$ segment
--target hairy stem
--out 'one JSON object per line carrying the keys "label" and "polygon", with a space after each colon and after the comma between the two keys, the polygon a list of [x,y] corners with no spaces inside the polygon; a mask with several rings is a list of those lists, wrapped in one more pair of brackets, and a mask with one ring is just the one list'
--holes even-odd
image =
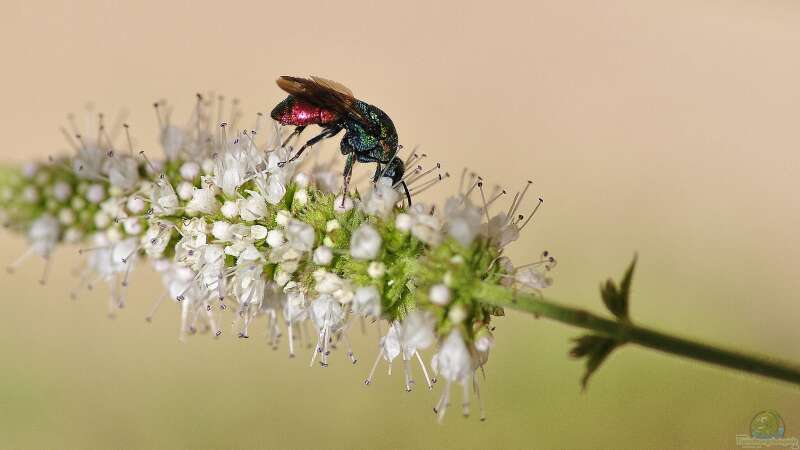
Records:
{"label": "hairy stem", "polygon": [[530,313],[574,326],[594,331],[596,333],[616,340],[620,343],[631,343],[679,356],[788,382],[800,386],[800,366],[766,357],[742,353],[667,334],[627,322],[603,318],[582,309],[565,306],[529,293],[515,292],[511,289],[483,282],[479,287],[476,297],[489,304]]}

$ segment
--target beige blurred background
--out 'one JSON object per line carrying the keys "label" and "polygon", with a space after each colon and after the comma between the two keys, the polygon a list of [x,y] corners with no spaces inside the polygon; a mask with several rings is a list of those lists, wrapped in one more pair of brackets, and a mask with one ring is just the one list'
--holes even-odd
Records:
{"label": "beige blurred background", "polygon": [[[280,74],[317,74],[340,81],[391,115],[406,146],[419,144],[457,174],[464,165],[512,189],[533,178],[537,193],[547,199],[539,217],[510,252],[517,261],[528,261],[546,247],[561,259],[550,296],[600,312],[597,283],[608,275],[619,276],[635,251],[641,256],[632,309],[637,322],[737,348],[800,360],[800,278],[797,274],[800,170],[800,4],[794,1],[426,2],[129,2],[36,2],[5,0],[0,15],[2,161],[12,164],[65,149],[59,130],[68,112],[79,112],[88,101],[109,114],[127,106],[134,133],[143,144],[154,145],[157,127],[150,103],[164,97],[176,105],[175,118],[187,117],[196,91],[211,89],[240,97],[247,114],[269,110],[282,96],[272,81]],[[139,448],[735,448],[735,435],[748,433],[750,419],[761,409],[775,409],[784,416],[787,436],[800,437],[800,392],[796,388],[631,347],[616,352],[582,395],[578,383],[583,366],[567,358],[568,340],[579,331],[516,314],[501,320],[484,390],[490,420],[463,419],[454,411],[440,427],[430,411],[439,392],[402,392],[400,377],[381,375],[369,389],[361,384],[374,354],[375,334],[356,339],[361,363],[352,368],[342,358],[326,370],[308,368],[304,358],[289,360],[260,340],[194,338],[182,344],[177,341],[177,309],[165,307],[151,325],[144,322],[145,311],[160,290],[149,269],[135,273],[129,308],[115,320],[106,319],[103,287],[73,303],[65,293],[77,283],[69,273],[80,261],[73,248],[60,251],[50,285],[36,285],[42,263],[30,261],[18,275],[0,275],[0,448],[130,449]],[[6,263],[24,250],[23,240],[4,232],[1,239]],[[431,196],[441,198],[455,187],[452,183]]]}

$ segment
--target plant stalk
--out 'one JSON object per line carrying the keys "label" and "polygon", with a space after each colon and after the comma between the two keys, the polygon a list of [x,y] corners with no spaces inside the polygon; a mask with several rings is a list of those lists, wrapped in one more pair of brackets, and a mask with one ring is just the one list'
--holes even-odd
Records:
{"label": "plant stalk", "polygon": [[581,328],[591,330],[598,334],[617,340],[620,344],[630,343],[687,358],[791,383],[800,387],[800,366],[772,358],[733,351],[671,335],[633,324],[628,321],[620,321],[604,318],[579,308],[564,306],[530,293],[516,292],[512,289],[484,282],[478,289],[476,297],[488,304],[530,313]]}

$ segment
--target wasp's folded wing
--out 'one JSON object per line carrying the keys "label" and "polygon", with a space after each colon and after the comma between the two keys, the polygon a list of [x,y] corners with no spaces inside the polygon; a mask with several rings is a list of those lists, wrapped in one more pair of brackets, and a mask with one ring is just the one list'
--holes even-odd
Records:
{"label": "wasp's folded wing", "polygon": [[278,86],[287,93],[307,102],[341,115],[350,117],[356,120],[364,127],[372,130],[375,126],[355,105],[356,100],[349,89],[337,82],[314,76],[310,79],[288,76],[283,76],[277,79]]}

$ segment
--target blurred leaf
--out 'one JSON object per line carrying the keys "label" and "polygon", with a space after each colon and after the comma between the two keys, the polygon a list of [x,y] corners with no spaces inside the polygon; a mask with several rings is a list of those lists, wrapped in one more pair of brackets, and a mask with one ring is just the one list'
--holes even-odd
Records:
{"label": "blurred leaf", "polygon": [[586,389],[590,377],[600,366],[609,355],[619,344],[614,339],[598,335],[588,334],[579,337],[575,339],[575,345],[570,351],[570,356],[577,358],[581,358],[586,357],[586,371],[581,381],[582,389]]}
{"label": "blurred leaf", "polygon": [[630,288],[635,267],[638,258],[635,255],[623,278],[618,288],[613,279],[608,279],[601,287],[601,296],[604,303],[608,310],[615,316],[620,319],[629,320],[629,304]]}

